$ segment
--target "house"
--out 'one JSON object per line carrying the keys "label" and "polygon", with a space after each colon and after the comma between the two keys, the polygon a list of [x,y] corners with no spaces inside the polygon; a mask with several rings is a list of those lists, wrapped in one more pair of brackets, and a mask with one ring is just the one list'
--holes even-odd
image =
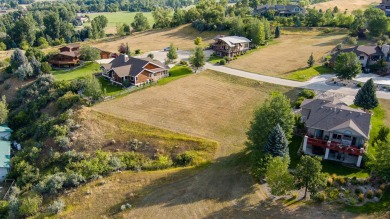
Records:
{"label": "house", "polygon": [[53,65],[61,67],[68,66],[74,66],[79,64],[80,60],[80,45],[78,44],[72,44],[60,48],[59,51],[61,51],[57,54],[56,54],[51,57],[50,58],[48,62]]}
{"label": "house", "polygon": [[390,0],[382,0],[382,1],[379,5],[378,7],[384,11],[386,15],[386,16],[390,16]]}
{"label": "house", "polygon": [[215,51],[216,55],[223,57],[225,56],[230,57],[234,57],[235,55],[239,55],[243,54],[250,49],[250,46],[251,40],[248,39],[244,37],[236,36],[226,36],[220,35],[214,38],[215,42],[212,45],[212,49]]}
{"label": "house", "polygon": [[11,142],[9,141],[0,140],[0,182],[4,181],[8,173],[10,168]]}
{"label": "house", "polygon": [[306,9],[296,4],[280,5],[271,5],[265,4],[267,5],[261,5],[257,6],[254,10],[254,14],[259,16],[263,16],[267,14],[271,14],[271,13],[275,16],[282,16],[287,17],[306,13]]}
{"label": "house", "polygon": [[143,84],[159,80],[161,78],[167,77],[170,75],[168,73],[169,67],[158,61],[147,58],[139,58],[129,57],[126,55],[122,54],[115,58],[110,63],[101,65],[102,75],[111,81],[111,83],[120,85],[122,86],[133,85],[137,86]]}
{"label": "house", "polygon": [[95,48],[99,50],[100,52],[100,59],[108,59],[113,57],[113,53],[108,51],[107,51],[94,47]]}
{"label": "house", "polygon": [[351,48],[343,49],[335,53],[332,57],[330,61],[330,66],[334,66],[334,62],[335,62],[338,55],[343,52],[354,52],[357,56],[363,68],[366,68],[380,60],[384,59],[387,60],[389,52],[390,47],[389,45],[377,46],[372,46],[362,45],[360,46],[356,46]]}
{"label": "house", "polygon": [[80,13],[77,13],[76,16],[76,20],[82,23],[85,23],[89,21],[89,18],[87,16]]}
{"label": "house", "polygon": [[9,140],[9,139],[11,135],[12,131],[8,126],[4,125],[0,125],[0,140]]}
{"label": "house", "polygon": [[344,163],[356,165],[359,168],[361,164],[363,154],[366,148],[366,143],[369,138],[370,130],[371,114],[360,110],[349,107],[338,99],[336,98],[328,98],[326,99],[309,99],[302,102],[301,107],[302,122],[306,125],[305,126],[307,133],[304,138],[302,149],[305,154],[318,155],[322,156],[323,159],[339,161]]}

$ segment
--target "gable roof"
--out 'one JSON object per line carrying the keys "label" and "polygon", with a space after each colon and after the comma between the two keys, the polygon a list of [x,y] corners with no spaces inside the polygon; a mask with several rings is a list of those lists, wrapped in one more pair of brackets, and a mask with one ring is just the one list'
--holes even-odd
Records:
{"label": "gable roof", "polygon": [[[296,4],[280,5],[271,5],[265,4],[267,5],[258,5],[256,8],[256,10],[261,12],[265,12],[269,10],[273,10],[281,12],[281,11],[285,11],[289,13],[301,13],[305,11],[306,10],[302,7]],[[294,9],[298,7],[301,10],[299,11],[295,11]]]}
{"label": "gable roof", "polygon": [[324,130],[327,131],[331,131],[348,128],[353,130],[359,134],[366,139],[368,139],[370,128],[371,114],[365,112],[361,110],[349,107],[344,103],[336,98],[329,98],[327,99],[316,99],[306,100],[301,104],[301,108],[310,112],[306,112],[307,119],[305,123],[306,127]]}
{"label": "gable roof", "polygon": [[228,46],[233,47],[237,44],[244,43],[249,43],[252,41],[244,37],[236,36],[224,36],[220,35],[214,38],[216,40],[221,40],[225,42]]}
{"label": "gable roof", "polygon": [[0,140],[0,168],[9,168],[10,166],[10,157],[11,143],[10,141],[6,141]]}
{"label": "gable roof", "polygon": [[70,51],[64,51],[66,52],[61,52],[57,54],[56,54],[53,56],[60,55],[71,57],[73,58],[74,57],[78,57],[80,56],[80,52],[78,51],[72,51],[68,52]]}
{"label": "gable roof", "polygon": [[150,59],[151,58],[136,58],[132,57],[128,58],[127,55],[120,54],[117,58],[113,59],[110,63],[102,65],[106,70],[113,70],[119,77],[132,76],[136,76],[142,72],[142,71],[147,69],[143,68],[148,64],[150,63],[156,66],[162,70],[167,70],[170,68],[159,61]]}
{"label": "gable roof", "polygon": [[76,48],[80,47],[80,44],[68,44],[70,45],[66,45],[62,47],[60,47],[60,49],[64,48],[68,48],[73,49],[71,48]]}

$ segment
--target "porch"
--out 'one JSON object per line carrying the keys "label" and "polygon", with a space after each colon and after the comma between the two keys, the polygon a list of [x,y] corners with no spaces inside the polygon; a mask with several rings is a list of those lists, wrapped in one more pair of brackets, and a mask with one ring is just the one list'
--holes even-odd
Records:
{"label": "porch", "polygon": [[304,154],[318,155],[323,157],[323,159],[339,161],[340,162],[354,164],[358,167],[360,167],[362,159],[364,152],[364,148],[360,148],[356,146],[346,146],[339,142],[328,140],[324,140],[316,138],[308,137],[307,134],[304,138],[303,147],[302,146]]}

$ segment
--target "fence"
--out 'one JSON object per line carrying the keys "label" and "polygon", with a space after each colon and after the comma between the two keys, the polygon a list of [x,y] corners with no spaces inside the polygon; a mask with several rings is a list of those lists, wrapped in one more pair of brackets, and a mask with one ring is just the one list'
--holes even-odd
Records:
{"label": "fence", "polygon": [[4,184],[7,184],[7,182],[10,182],[10,184],[7,190],[7,191],[3,197],[3,200],[7,200],[9,197],[11,190],[12,186],[14,186],[15,182],[15,180],[11,179],[6,179],[4,182]]}

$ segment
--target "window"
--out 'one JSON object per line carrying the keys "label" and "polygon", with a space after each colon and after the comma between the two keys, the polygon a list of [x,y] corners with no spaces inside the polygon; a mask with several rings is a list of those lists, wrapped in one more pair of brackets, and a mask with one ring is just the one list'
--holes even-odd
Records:
{"label": "window", "polygon": [[132,76],[130,76],[130,81],[134,81],[136,79]]}
{"label": "window", "polygon": [[364,56],[360,56],[359,59],[360,60],[364,60],[366,58]]}
{"label": "window", "polygon": [[341,140],[342,136],[342,135],[337,134],[333,134],[332,138],[335,139]]}

